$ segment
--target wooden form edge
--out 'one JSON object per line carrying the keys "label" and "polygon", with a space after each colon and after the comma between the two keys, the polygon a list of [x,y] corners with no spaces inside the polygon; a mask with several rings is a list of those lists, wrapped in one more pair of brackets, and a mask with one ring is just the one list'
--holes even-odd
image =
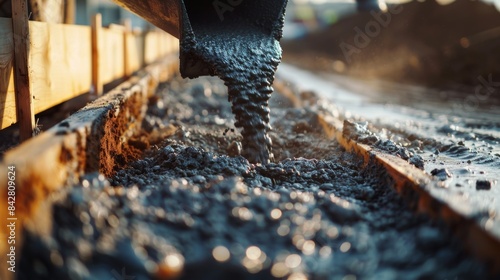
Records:
{"label": "wooden form edge", "polygon": [[33,130],[35,126],[33,97],[30,88],[30,76],[29,53],[30,39],[29,32],[28,9],[28,4],[27,0],[19,0],[17,1],[12,1],[12,23],[14,42],[14,82],[17,120],[20,125],[19,128],[19,132],[21,141],[24,141],[32,137]]}
{"label": "wooden form edge", "polygon": [[342,132],[343,124],[338,120],[328,119],[319,114],[318,119],[323,129],[330,139],[336,139],[346,150],[354,153],[364,159],[365,165],[373,164],[383,167],[392,180],[393,188],[408,202],[409,206],[419,213],[423,213],[431,217],[443,220],[464,243],[464,247],[471,253],[483,261],[488,264],[493,274],[500,273],[500,237],[482,227],[478,222],[462,214],[446,202],[435,196],[431,193],[430,189],[437,186],[438,183],[430,176],[401,158],[373,148],[368,145],[359,143],[354,140],[346,138]]}
{"label": "wooden form edge", "polygon": [[[461,213],[441,199],[431,193],[430,189],[436,186],[437,182],[429,175],[400,158],[374,149],[367,145],[358,143],[352,139],[348,139],[342,135],[343,123],[338,118],[328,117],[318,114],[318,121],[322,127],[323,131],[329,139],[336,139],[346,150],[354,153],[364,159],[365,165],[373,164],[384,168],[393,181],[393,187],[416,211],[444,221],[464,243],[464,247],[474,255],[488,264],[494,274],[500,273],[500,236],[498,232],[489,231],[483,227],[475,220]],[[303,102],[292,88],[294,84],[280,77],[274,81],[273,87],[281,94],[292,101],[295,107],[304,107]]]}
{"label": "wooden form edge", "polygon": [[[133,119],[135,123],[129,125],[126,130],[120,131],[121,135],[131,135],[136,130],[140,129],[140,124],[146,113],[148,97],[152,95],[159,83],[167,80],[178,71],[178,59],[176,53],[166,58],[145,68],[137,73],[128,80],[47,131],[6,153],[0,164],[0,169],[7,173],[9,166],[15,166],[15,206],[14,215],[10,215],[6,204],[2,204],[0,211],[0,220],[3,227],[8,218],[15,218],[15,249],[16,263],[19,264],[20,256],[22,250],[23,232],[27,230],[41,236],[49,234],[52,228],[51,221],[51,198],[64,191],[64,187],[69,183],[76,182],[83,173],[99,171],[99,156],[104,148],[100,144],[104,126],[111,125],[119,118]],[[2,230],[0,234],[0,240],[6,241],[0,243],[0,260],[1,264],[0,279],[14,279],[16,274],[2,268],[7,264],[10,245],[6,242],[11,232]],[[8,176],[0,176],[0,200],[7,201]],[[127,104],[137,107],[134,109],[127,108]],[[119,141],[120,137],[114,137]]]}
{"label": "wooden form edge", "polygon": [[103,84],[100,71],[100,63],[101,59],[102,31],[102,18],[101,14],[94,14],[91,20],[91,65],[92,69],[91,71],[92,89],[94,96],[101,96],[103,92]]}

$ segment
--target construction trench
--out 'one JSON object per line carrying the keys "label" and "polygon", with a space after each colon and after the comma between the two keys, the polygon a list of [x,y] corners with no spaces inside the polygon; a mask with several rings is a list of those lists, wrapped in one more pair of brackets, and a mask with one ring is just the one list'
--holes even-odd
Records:
{"label": "construction trench", "polygon": [[[500,235],[498,174],[500,155],[497,112],[447,112],[437,93],[403,85],[372,83],[343,76],[307,71],[288,64],[280,64],[273,86],[275,90],[269,101],[270,127],[262,126],[271,141],[264,141],[272,154],[266,164],[251,163],[247,158],[267,161],[267,155],[257,154],[249,156],[242,130],[228,100],[235,97],[220,78],[204,77],[189,80],[180,78],[178,57],[170,57],[139,72],[129,80],[35,138],[5,154],[0,165],[5,170],[14,165],[17,171],[17,214],[22,227],[15,230],[21,243],[18,247],[17,279],[500,279]],[[273,80],[260,83],[269,96],[267,84]],[[265,119],[265,109],[259,116]]]}
{"label": "construction trench", "polygon": [[[456,213],[453,205],[425,193],[442,182],[439,173],[433,178],[414,166],[425,167],[434,161],[423,149],[402,147],[376,132],[369,132],[365,123],[357,122],[355,117],[346,118],[345,111],[333,102],[311,91],[299,91],[278,74],[275,93],[270,101],[274,162],[263,165],[251,164],[241,156],[241,136],[235,128],[226,87],[218,78],[182,79],[175,73],[149,97],[146,111],[137,98],[125,97],[121,102],[122,111],[142,111],[146,116],[135,119],[142,125],[129,123],[124,138],[129,139],[114,146],[101,136],[101,148],[86,147],[82,157],[93,158],[92,149],[99,151],[100,162],[85,165],[98,164],[98,171],[68,177],[65,185],[44,198],[43,213],[28,215],[47,218],[51,226],[45,230],[33,230],[33,224],[24,233],[18,279],[133,279],[249,279],[450,279],[495,279],[498,241],[494,236],[484,248],[478,246],[490,233],[483,228],[475,229],[485,220]],[[88,113],[85,108],[53,129],[74,128],[84,122],[82,115]],[[120,126],[120,113],[114,113],[109,122],[100,121],[106,131]],[[67,156],[63,165],[78,165],[78,157]],[[87,110],[97,110],[106,102],[97,100]],[[413,181],[429,180],[420,186]],[[54,132],[67,137],[72,133]],[[402,168],[396,172],[390,168]]]}

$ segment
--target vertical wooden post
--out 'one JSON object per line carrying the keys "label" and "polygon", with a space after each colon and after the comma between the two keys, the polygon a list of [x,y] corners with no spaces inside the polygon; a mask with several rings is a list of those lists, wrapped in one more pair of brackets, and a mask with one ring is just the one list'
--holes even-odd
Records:
{"label": "vertical wooden post", "polygon": [[158,29],[155,29],[156,36],[157,38],[157,43],[156,41],[157,47],[156,45],[157,51],[155,61],[159,59],[161,56],[162,49],[161,48],[161,42],[162,38],[161,34]]}
{"label": "vertical wooden post", "polygon": [[155,30],[157,37],[157,56],[155,60],[155,61],[159,60],[162,56],[162,40],[163,38],[161,33],[159,29],[157,27]]}
{"label": "vertical wooden post", "polygon": [[164,44],[166,51],[165,49],[165,54],[167,55],[171,54],[171,42],[170,37],[167,33],[165,36],[165,46]]}
{"label": "vertical wooden post", "polygon": [[144,67],[146,64],[146,60],[147,56],[146,55],[147,49],[147,45],[146,40],[149,27],[146,27],[145,29],[141,31],[142,46],[141,61],[142,62],[140,66],[140,68]]}
{"label": "vertical wooden post", "polygon": [[92,85],[95,95],[98,96],[102,95],[103,91],[103,84],[101,79],[100,66],[99,64],[101,52],[101,39],[102,19],[101,14],[95,14],[92,18],[91,23],[92,29],[91,34],[92,54]]}
{"label": "vertical wooden post", "polygon": [[64,23],[67,24],[74,24],[75,22],[76,5],[75,1],[77,0],[67,0],[65,1],[64,2]]}
{"label": "vertical wooden post", "polygon": [[128,78],[133,72],[132,66],[130,60],[130,49],[129,42],[128,38],[132,31],[132,23],[130,18],[127,18],[123,20],[124,30],[123,39],[124,37],[124,45],[123,43],[124,49],[124,70],[125,78]]}
{"label": "vertical wooden post", "polygon": [[160,45],[160,58],[162,58],[166,55],[167,51],[166,46],[166,39],[165,32],[161,31],[159,31],[160,33],[161,42]]}
{"label": "vertical wooden post", "polygon": [[20,140],[23,141],[32,137],[33,130],[35,125],[34,112],[33,97],[30,91],[29,66],[29,51],[30,47],[29,34],[28,7],[27,0],[12,0],[12,19],[14,43],[14,80],[16,99],[17,120],[19,124],[20,134]]}

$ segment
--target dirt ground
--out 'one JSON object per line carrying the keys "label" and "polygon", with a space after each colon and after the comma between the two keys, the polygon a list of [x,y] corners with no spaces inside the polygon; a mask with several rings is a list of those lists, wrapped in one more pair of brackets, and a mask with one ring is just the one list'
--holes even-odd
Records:
{"label": "dirt ground", "polygon": [[158,95],[152,99],[143,127],[149,135],[150,146],[143,159],[130,162],[127,167],[108,177],[96,173],[88,174],[55,203],[53,214],[54,229],[51,236],[43,238],[27,235],[19,271],[19,279],[166,279],[174,277],[191,279],[489,279],[487,267],[469,256],[443,224],[415,214],[390,187],[390,179],[376,166],[363,166],[358,158],[342,149],[338,143],[327,139],[318,125],[316,112],[308,108],[293,108],[288,100],[275,94],[271,103],[272,141],[276,162],[265,165],[253,165],[241,156],[241,136],[235,129],[225,86],[218,79],[201,78],[193,80],[176,79],[160,89]]}
{"label": "dirt ground", "polygon": [[293,41],[283,42],[285,62],[316,70],[331,71],[354,76],[438,87],[455,87],[459,85],[476,86],[481,83],[480,76],[488,80],[487,76],[492,75],[494,81],[500,80],[500,54],[498,50],[500,46],[500,12],[492,5],[479,1],[459,0],[447,5],[441,5],[432,0],[416,1],[390,7],[389,12],[383,15],[376,15],[368,13],[360,13],[344,18],[325,29]]}

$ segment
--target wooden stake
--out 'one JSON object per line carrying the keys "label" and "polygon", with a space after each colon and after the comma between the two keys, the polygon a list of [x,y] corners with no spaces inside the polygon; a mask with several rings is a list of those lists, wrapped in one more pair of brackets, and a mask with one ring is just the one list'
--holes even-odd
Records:
{"label": "wooden stake", "polygon": [[19,124],[20,134],[20,140],[24,141],[32,137],[33,130],[35,125],[34,114],[33,97],[30,91],[29,62],[29,51],[30,47],[29,34],[28,7],[27,0],[12,0],[12,19],[14,43],[14,80],[16,99],[17,120]]}
{"label": "wooden stake", "polygon": [[132,33],[132,23],[130,18],[126,18],[123,20],[123,24],[125,29],[123,34],[124,44],[124,70],[125,78],[128,78],[133,72],[132,66],[131,64],[129,54],[130,56],[130,50],[131,46],[129,46],[129,44],[128,35]]}
{"label": "wooden stake", "polygon": [[75,22],[76,5],[75,1],[77,0],[67,0],[65,1],[64,2],[64,23],[67,24],[74,24]]}
{"label": "wooden stake", "polygon": [[141,60],[142,64],[141,62],[140,68],[144,67],[147,63],[146,62],[147,55],[146,57],[147,46],[146,41],[148,31],[148,27],[146,27],[143,31],[142,29],[140,34],[141,38],[142,47]]}
{"label": "wooden stake", "polygon": [[92,33],[91,37],[92,51],[92,84],[95,96],[101,96],[103,92],[103,85],[102,81],[100,77],[101,76],[99,64],[100,59],[101,49],[100,45],[101,37],[102,19],[101,14],[95,14],[91,20],[92,24]]}

